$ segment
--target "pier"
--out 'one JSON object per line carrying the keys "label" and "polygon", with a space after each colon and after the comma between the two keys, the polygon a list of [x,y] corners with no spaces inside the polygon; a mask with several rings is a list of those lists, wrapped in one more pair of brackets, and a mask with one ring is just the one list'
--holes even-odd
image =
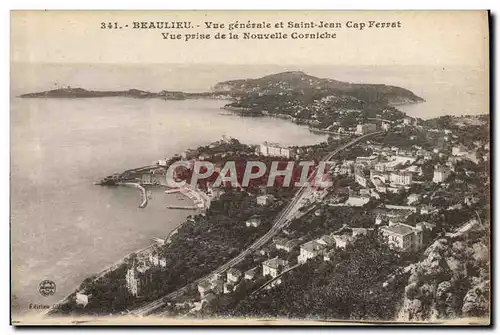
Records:
{"label": "pier", "polygon": [[141,192],[141,203],[139,206],[139,208],[144,208],[147,206],[148,202],[148,197],[146,193],[146,189],[141,185],[138,183],[126,182],[122,182],[124,183],[119,183],[119,185],[127,186],[136,188],[140,190]]}
{"label": "pier", "polygon": [[176,188],[174,189],[170,189],[165,191],[166,194],[180,193],[181,191],[181,189],[180,188]]}
{"label": "pier", "polygon": [[195,210],[200,207],[195,206],[181,205],[167,205],[166,208],[171,209],[180,209],[191,210]]}

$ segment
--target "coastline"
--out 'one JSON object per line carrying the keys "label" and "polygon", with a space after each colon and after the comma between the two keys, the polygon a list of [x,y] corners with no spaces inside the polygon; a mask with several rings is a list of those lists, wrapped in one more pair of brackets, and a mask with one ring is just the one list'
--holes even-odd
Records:
{"label": "coastline", "polygon": [[[242,117],[262,117],[275,118],[287,120],[296,125],[301,126],[307,126],[310,132],[318,134],[326,134],[334,136],[348,136],[350,133],[340,133],[329,131],[325,129],[318,128],[311,124],[310,120],[304,119],[298,119],[288,114],[273,113],[266,111],[261,112],[257,114],[252,114],[249,108],[239,107],[233,107],[224,105],[220,109],[227,110],[230,115],[234,115]],[[410,106],[419,105],[427,101],[423,98],[422,101],[407,102],[395,103],[390,104],[391,107],[406,107]],[[405,111],[398,109],[402,113],[409,117],[414,117],[411,116]]]}
{"label": "coastline", "polygon": [[[128,253],[122,257],[117,261],[110,265],[106,265],[103,269],[96,274],[93,283],[107,274],[115,270],[125,263],[125,260],[134,254],[141,256],[147,253],[156,246],[158,245],[158,241]],[[55,303],[48,309],[39,314],[41,317],[45,317],[50,316],[50,313],[54,312],[56,308],[68,302],[70,298],[78,292],[81,282],[73,290],[64,297]],[[165,245],[170,243],[171,237],[176,234],[183,225],[189,221],[185,218],[177,225],[166,235],[165,240]],[[141,191],[141,194],[146,194],[146,190],[143,186],[138,183],[120,183],[119,186],[125,186],[137,188]],[[196,204],[195,200],[190,197],[187,198],[191,199]],[[141,203],[138,207],[144,208]],[[145,200],[147,205],[147,195],[144,200]],[[92,276],[86,277],[88,278]]]}

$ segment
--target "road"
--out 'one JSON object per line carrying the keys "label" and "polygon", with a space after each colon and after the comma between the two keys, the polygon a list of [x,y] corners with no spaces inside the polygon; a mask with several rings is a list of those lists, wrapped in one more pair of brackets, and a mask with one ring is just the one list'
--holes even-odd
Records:
{"label": "road", "polygon": [[[301,201],[309,196],[313,189],[309,182],[303,185],[297,192],[288,205],[280,213],[276,218],[270,230],[237,256],[207,275],[167,295],[152,302],[143,305],[129,312],[133,315],[144,316],[152,313],[165,305],[165,301],[175,299],[183,295],[192,284],[196,285],[211,278],[217,274],[221,274],[242,261],[247,256],[254,252],[270,241],[275,235],[288,225],[295,216],[301,206]],[[331,160],[333,156],[353,145],[369,137],[384,133],[384,131],[378,131],[358,137],[343,145],[330,153],[323,158],[323,162]],[[311,181],[315,174],[315,170],[308,181]]]}

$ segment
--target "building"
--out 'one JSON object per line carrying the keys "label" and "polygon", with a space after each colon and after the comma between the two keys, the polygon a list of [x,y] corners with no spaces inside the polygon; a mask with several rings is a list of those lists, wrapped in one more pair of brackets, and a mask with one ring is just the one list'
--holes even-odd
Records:
{"label": "building", "polygon": [[152,281],[151,275],[150,268],[144,265],[140,265],[136,267],[134,262],[133,266],[127,270],[126,276],[126,280],[127,288],[131,295],[136,296],[140,296],[145,286]]}
{"label": "building", "polygon": [[210,282],[206,281],[204,281],[198,284],[198,291],[201,297],[202,298],[203,298],[212,290],[212,286]]}
{"label": "building", "polygon": [[260,226],[261,222],[262,221],[258,218],[256,217],[252,217],[245,222],[246,227],[256,227]]}
{"label": "building", "polygon": [[92,296],[91,294],[87,294],[87,292],[83,290],[81,291],[76,293],[76,303],[83,306],[84,307],[88,304]]}
{"label": "building", "polygon": [[355,167],[355,181],[360,185],[363,187],[367,187],[367,179],[362,168],[358,167]]}
{"label": "building", "polygon": [[439,164],[435,166],[433,177],[433,182],[436,183],[440,183],[445,182],[451,173],[451,170],[447,167]]}
{"label": "building", "polygon": [[410,194],[407,198],[407,204],[410,205],[417,202],[420,198],[420,195],[416,194],[417,193],[414,193]]}
{"label": "building", "polygon": [[226,282],[225,284],[224,282],[223,289],[223,293],[226,294],[230,293],[232,292],[234,288],[234,284],[232,283]]}
{"label": "building", "polygon": [[233,268],[232,268],[227,271],[227,280],[228,282],[237,283],[240,279],[242,277],[242,273],[240,270]]}
{"label": "building", "polygon": [[335,238],[329,235],[324,235],[315,241],[330,248],[335,246],[336,245]]}
{"label": "building", "polygon": [[407,117],[403,119],[403,124],[406,125],[412,125],[413,123],[413,119],[408,117]]}
{"label": "building", "polygon": [[353,238],[360,235],[367,235],[369,229],[365,228],[351,228],[352,232],[352,236]]}
{"label": "building", "polygon": [[352,175],[352,170],[353,172],[352,166],[354,165],[347,163],[343,162],[342,165],[335,167],[335,169],[334,170],[336,174],[343,175]]}
{"label": "building", "polygon": [[382,193],[386,193],[387,191],[387,189],[385,183],[380,178],[376,177],[371,177],[370,179],[372,183],[375,187],[376,191]]}
{"label": "building", "polygon": [[357,207],[361,207],[368,203],[370,201],[370,197],[366,197],[355,195],[350,195],[349,197],[344,204],[346,206]]}
{"label": "building", "polygon": [[267,260],[262,263],[263,269],[263,276],[267,276],[268,275],[272,277],[272,278],[276,278],[283,270],[288,264],[288,262],[277,257],[275,257],[275,258]]}
{"label": "building", "polygon": [[360,156],[356,158],[356,162],[357,164],[361,164],[369,166],[373,166],[377,163],[378,157],[379,156],[373,155],[369,156]]}
{"label": "building", "polygon": [[247,270],[244,274],[244,279],[247,280],[254,280],[257,275],[259,268],[258,266],[257,266],[249,270]]}
{"label": "building", "polygon": [[307,260],[317,257],[319,255],[323,255],[326,251],[327,246],[324,244],[319,243],[315,240],[307,242],[300,246],[300,253],[298,257],[297,258],[299,264],[303,264],[303,263],[307,262]]}
{"label": "building", "polygon": [[152,265],[162,267],[166,267],[166,258],[162,257],[160,257],[157,253],[153,252],[149,254],[149,261],[151,264]]}
{"label": "building", "polygon": [[141,184],[145,185],[149,185],[153,184],[153,178],[152,174],[148,173],[146,173],[141,175]]}
{"label": "building", "polygon": [[264,156],[273,156],[280,157],[291,158],[295,156],[295,151],[291,148],[279,146],[281,145],[274,143],[265,142],[260,145],[260,153]]}
{"label": "building", "polygon": [[277,241],[275,245],[276,249],[278,250],[282,250],[286,252],[291,252],[294,248],[298,246],[299,242],[298,240],[294,240],[282,239],[278,241]]}
{"label": "building", "polygon": [[360,135],[368,134],[369,133],[374,132],[378,129],[377,128],[376,124],[366,123],[364,124],[359,124],[356,129],[355,134]]}
{"label": "building", "polygon": [[374,166],[375,171],[382,173],[386,171],[385,170],[386,168],[384,163],[376,163]]}
{"label": "building", "polygon": [[381,227],[381,230],[384,236],[386,236],[391,246],[398,248],[404,251],[417,251],[421,249],[423,245],[423,232],[421,228],[415,227],[410,226],[405,224],[400,223],[398,224]]}
{"label": "building", "polygon": [[452,155],[455,156],[463,156],[468,154],[467,148],[466,147],[462,145],[459,145],[452,148]]}
{"label": "building", "polygon": [[275,199],[273,195],[261,195],[256,198],[257,204],[263,206],[271,205],[274,201]]}
{"label": "building", "polygon": [[328,252],[323,255],[323,260],[326,261],[331,261],[333,258],[334,253],[335,255],[335,250],[332,250]]}
{"label": "building", "polygon": [[210,282],[211,286],[211,291],[215,293],[215,294],[219,294],[223,292],[224,282],[222,279],[217,278],[213,278]]}
{"label": "building", "polygon": [[351,236],[345,235],[332,235],[333,238],[335,242],[335,246],[338,248],[343,249],[345,249],[348,244],[352,242],[352,240]]}
{"label": "building", "polygon": [[391,184],[398,185],[410,185],[412,182],[412,173],[408,171],[393,171],[389,176],[389,180]]}

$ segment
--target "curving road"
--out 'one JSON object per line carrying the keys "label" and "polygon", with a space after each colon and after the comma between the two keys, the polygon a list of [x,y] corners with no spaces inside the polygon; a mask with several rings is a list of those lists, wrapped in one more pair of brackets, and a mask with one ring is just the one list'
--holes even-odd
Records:
{"label": "curving road", "polygon": [[[165,305],[165,301],[174,299],[183,295],[191,285],[198,285],[199,283],[211,278],[215,275],[225,272],[243,260],[248,255],[254,252],[271,240],[271,238],[288,225],[296,214],[301,206],[300,204],[304,197],[311,193],[310,183],[305,183],[297,192],[288,205],[280,213],[276,218],[270,230],[237,256],[207,275],[187,285],[152,302],[143,305],[131,311],[130,314],[141,316],[145,316],[152,313]],[[353,145],[369,137],[384,133],[384,131],[377,131],[356,138],[347,143],[328,154],[321,160],[326,161],[330,160],[333,156]],[[308,181],[311,181],[315,174],[313,173]]]}

